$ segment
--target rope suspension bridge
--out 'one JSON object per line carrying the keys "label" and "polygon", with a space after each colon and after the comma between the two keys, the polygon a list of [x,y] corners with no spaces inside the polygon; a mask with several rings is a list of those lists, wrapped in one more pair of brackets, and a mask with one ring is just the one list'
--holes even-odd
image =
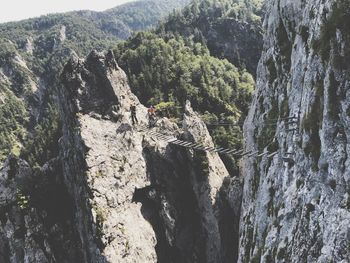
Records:
{"label": "rope suspension bridge", "polygon": [[[163,140],[170,144],[190,149],[197,151],[202,151],[221,154],[225,155],[229,155],[233,156],[237,158],[248,157],[254,156],[259,157],[267,156],[268,159],[276,155],[279,151],[270,152],[266,150],[263,152],[255,150],[235,149],[225,148],[212,146],[208,146],[198,143],[182,140],[172,135],[168,135],[161,132],[155,131],[146,126],[141,126],[139,130],[140,132],[144,132],[161,140]],[[265,123],[265,126],[277,126],[279,121],[285,121],[285,125],[287,125],[287,132],[294,132],[298,130],[295,126],[299,121],[299,117],[288,117],[272,120],[268,120],[268,123]],[[204,123],[208,126],[212,125],[215,126],[240,126],[240,123]],[[283,160],[290,163],[293,153],[285,153]],[[266,148],[270,143],[263,147]]]}
{"label": "rope suspension bridge", "polygon": [[[190,149],[197,151],[202,151],[221,154],[226,155],[230,155],[239,158],[246,157],[244,156],[250,157],[254,156],[259,157],[267,156],[269,159],[278,153],[278,151],[271,152],[266,150],[265,148],[273,142],[270,142],[263,147],[265,150],[263,152],[255,150],[235,149],[226,148],[213,146],[208,146],[198,143],[182,140],[172,135],[168,135],[163,133],[152,130],[147,126],[140,126],[139,131],[147,133],[161,140],[163,140],[173,145]],[[266,127],[274,127],[278,126],[278,122],[283,121],[287,128],[285,132],[295,132],[299,129],[295,125],[299,124],[299,118],[300,117],[296,116],[289,117],[276,119],[265,120],[267,121],[263,124]],[[243,123],[239,122],[232,123],[228,122],[204,122],[209,130],[219,126],[228,127],[241,127]],[[282,158],[286,162],[291,163],[295,161],[292,159],[294,152],[286,152]],[[0,123],[0,125],[7,125],[10,123]]]}

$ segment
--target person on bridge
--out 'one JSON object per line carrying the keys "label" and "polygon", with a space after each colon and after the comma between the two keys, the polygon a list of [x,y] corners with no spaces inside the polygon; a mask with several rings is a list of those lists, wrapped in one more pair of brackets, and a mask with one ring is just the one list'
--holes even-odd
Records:
{"label": "person on bridge", "polygon": [[155,107],[152,105],[151,105],[148,110],[149,117],[150,116],[155,116]]}
{"label": "person on bridge", "polygon": [[131,104],[130,108],[132,123],[134,125],[139,122],[138,121],[136,114],[136,106],[133,104]]}
{"label": "person on bridge", "polygon": [[156,119],[155,116],[156,118],[155,114],[156,116],[155,111],[156,111],[154,106],[152,104],[148,109],[149,125],[150,128],[155,126]]}

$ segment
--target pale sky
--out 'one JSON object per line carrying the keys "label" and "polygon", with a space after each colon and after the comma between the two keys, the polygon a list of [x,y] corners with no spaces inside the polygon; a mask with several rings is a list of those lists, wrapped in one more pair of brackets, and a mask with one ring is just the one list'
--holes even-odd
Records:
{"label": "pale sky", "polygon": [[133,0],[0,0],[0,23],[5,22],[11,21],[15,21],[47,14],[52,13],[57,13],[76,10],[87,10],[102,11]]}

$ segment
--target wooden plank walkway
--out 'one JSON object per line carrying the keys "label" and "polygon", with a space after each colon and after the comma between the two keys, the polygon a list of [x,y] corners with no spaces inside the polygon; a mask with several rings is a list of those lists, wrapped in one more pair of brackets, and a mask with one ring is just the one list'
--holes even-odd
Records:
{"label": "wooden plank walkway", "polygon": [[170,144],[175,145],[181,147],[192,149],[196,151],[215,152],[221,154],[234,156],[240,158],[245,156],[250,157],[254,156],[259,157],[263,156],[268,155],[269,158],[274,156],[278,152],[271,153],[266,151],[262,153],[252,150],[246,151],[243,149],[231,149],[219,147],[212,147],[206,146],[202,144],[181,140],[172,135],[163,134],[163,133],[155,131],[150,128],[146,126],[140,126],[139,132],[144,132],[161,140],[168,142]]}

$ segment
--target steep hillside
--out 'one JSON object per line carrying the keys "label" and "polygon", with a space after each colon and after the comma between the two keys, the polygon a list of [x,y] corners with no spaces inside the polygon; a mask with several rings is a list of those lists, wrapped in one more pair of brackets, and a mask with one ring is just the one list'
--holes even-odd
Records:
{"label": "steep hillside", "polygon": [[[190,2],[190,0],[177,0],[173,1],[165,0],[141,0],[124,4],[102,12],[88,11],[76,11],[59,14],[53,14],[36,18],[15,22],[4,23],[0,25],[1,36],[5,38],[9,35],[14,36],[16,40],[23,32],[25,37],[31,36],[34,37],[56,27],[64,26],[69,28],[68,33],[68,38],[70,38],[69,32],[72,31],[78,32],[82,35],[92,34],[93,37],[109,39],[125,39],[130,36],[132,32],[146,30],[155,26],[166,16],[175,9],[180,9]],[[76,34],[71,37],[77,42],[80,40]],[[97,39],[90,39],[93,41]],[[73,29],[79,27],[75,30]]]}
{"label": "steep hillside", "polygon": [[[161,20],[166,18],[168,14],[176,10],[180,10],[190,2],[190,0],[146,0],[142,1],[137,1],[125,4],[109,10],[103,12],[103,15],[113,17],[114,19],[117,18],[125,24],[129,28],[129,32],[140,31],[148,29],[157,25]],[[114,28],[118,30],[118,25],[115,25]],[[106,30],[110,31],[107,26]]]}
{"label": "steep hillside", "polygon": [[257,90],[245,126],[246,149],[268,151],[265,156],[245,158],[243,172],[245,179],[240,236],[240,262],[348,262],[350,257],[350,216],[349,135],[349,112],[350,104],[349,94],[350,82],[349,75],[350,33],[348,25],[350,21],[350,2],[345,0],[332,0],[288,1],[270,1],[267,18],[264,25],[266,33],[263,55],[258,68]]}
{"label": "steep hillside", "polygon": [[226,0],[205,0],[201,1],[197,0],[193,0],[190,4],[181,11],[175,12],[169,16],[166,22],[160,26],[157,32],[165,36],[169,33],[174,34],[179,34],[185,38],[189,38],[196,42],[207,45],[212,55],[221,59],[226,58],[233,64],[242,68],[246,68],[249,72],[255,76],[257,64],[261,54],[262,46],[262,31],[261,29],[262,17],[265,11],[264,0],[249,1],[239,0],[230,1]]}

